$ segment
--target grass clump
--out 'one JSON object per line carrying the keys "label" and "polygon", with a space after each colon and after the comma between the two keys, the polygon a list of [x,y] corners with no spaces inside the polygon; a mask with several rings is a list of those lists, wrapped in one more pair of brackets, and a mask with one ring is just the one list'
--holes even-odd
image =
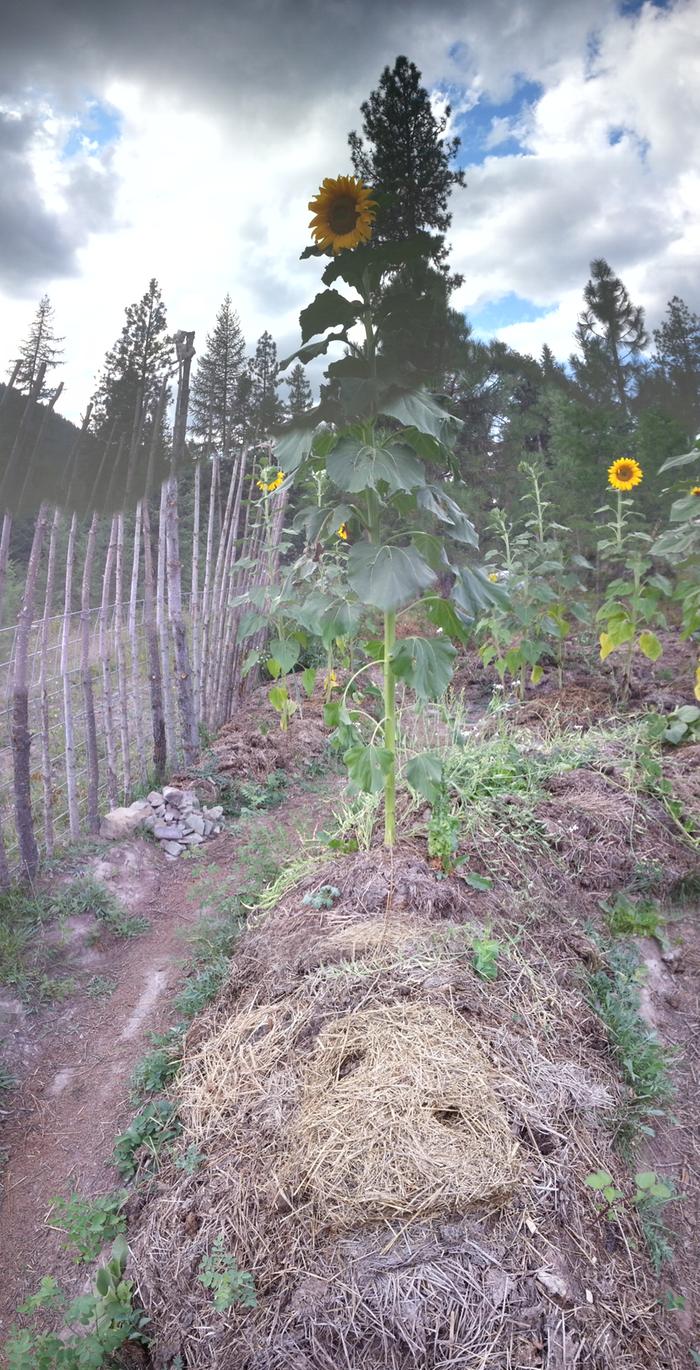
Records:
{"label": "grass clump", "polygon": [[75,1247],[77,1263],[96,1260],[104,1243],[112,1240],[126,1231],[126,1220],[122,1210],[127,1197],[126,1191],[122,1189],[95,1199],[86,1199],[75,1193],[66,1198],[58,1196],[52,1200],[51,1223],[64,1231],[67,1236],[66,1248]]}
{"label": "grass clump", "polygon": [[181,1047],[182,1028],[176,1027],[166,1034],[152,1034],[154,1049],[143,1057],[136,1066],[131,1077],[131,1097],[134,1104],[147,1097],[163,1092],[174,1078],[179,1068],[182,1056]]}
{"label": "grass clump", "polygon": [[639,1003],[640,967],[638,959],[630,949],[613,945],[606,949],[607,966],[591,974],[588,980],[588,996],[591,1007],[605,1026],[611,1050],[630,1092],[630,1099],[618,1124],[619,1141],[624,1150],[632,1151],[639,1135],[654,1135],[654,1130],[648,1120],[662,1113],[673,1096],[674,1090],[669,1071],[671,1055],[661,1044],[642,1016]]}

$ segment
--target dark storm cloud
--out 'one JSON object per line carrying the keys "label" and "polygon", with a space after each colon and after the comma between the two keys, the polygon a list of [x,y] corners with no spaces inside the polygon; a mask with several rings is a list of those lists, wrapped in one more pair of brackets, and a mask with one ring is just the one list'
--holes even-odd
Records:
{"label": "dark storm cloud", "polygon": [[0,112],[0,282],[10,288],[47,277],[70,273],[74,266],[74,248],[56,216],[46,211],[27,156],[36,129],[35,120],[28,116],[15,119]]}
{"label": "dark storm cloud", "polygon": [[5,0],[0,28],[0,96],[3,78],[13,86],[20,75],[27,85],[61,92],[69,100],[86,86],[120,75],[152,79],[155,88],[180,89],[185,99],[196,93],[198,105],[209,102],[239,115],[244,105],[252,125],[285,112],[303,124],[305,110],[316,109],[321,102],[358,104],[385,64],[404,51],[418,64],[429,81],[439,78],[469,79],[477,70],[493,87],[536,62],[541,69],[556,60],[567,40],[579,42],[615,8],[615,0],[584,0],[554,5],[548,0],[400,0],[247,0],[243,5],[235,0],[128,0],[64,0],[59,7],[54,0]]}
{"label": "dark storm cloud", "polygon": [[0,283],[11,292],[24,293],[49,279],[73,274],[77,269],[76,253],[90,232],[106,226],[111,220],[115,184],[109,173],[109,152],[99,164],[79,163],[67,177],[64,193],[65,209],[59,213],[46,209],[30,160],[31,147],[40,125],[35,114],[14,115],[0,110]]}

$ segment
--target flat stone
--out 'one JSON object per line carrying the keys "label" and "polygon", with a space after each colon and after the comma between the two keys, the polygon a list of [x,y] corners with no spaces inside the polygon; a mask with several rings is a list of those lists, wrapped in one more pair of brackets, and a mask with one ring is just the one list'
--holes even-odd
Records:
{"label": "flat stone", "polygon": [[187,816],[185,826],[189,828],[192,832],[202,835],[205,833],[205,820],[199,813],[193,812]]}
{"label": "flat stone", "polygon": [[164,801],[162,793],[157,791],[151,791],[147,797],[147,801],[152,807],[157,808],[163,805]]}
{"label": "flat stone", "polygon": [[215,821],[219,819],[223,816],[223,806],[220,805],[207,808],[203,810],[205,817]]}
{"label": "flat stone", "polygon": [[159,823],[154,824],[152,831],[155,838],[160,841],[180,841],[184,835],[184,825],[177,823]]}
{"label": "flat stone", "polygon": [[187,845],[190,846],[198,845],[204,841],[204,837],[196,832],[193,832],[182,837],[182,842]]}
{"label": "flat stone", "polygon": [[162,792],[164,800],[168,804],[173,805],[179,809],[184,798],[183,791],[176,787],[168,786],[164,786]]}
{"label": "flat stone", "polygon": [[139,800],[126,807],[116,808],[107,813],[100,822],[100,837],[109,840],[119,840],[135,833],[143,824],[145,819],[152,814],[151,806],[145,800]]}
{"label": "flat stone", "polygon": [[199,800],[195,792],[191,790],[182,791],[182,799],[180,807],[184,809],[199,810],[200,806]]}
{"label": "flat stone", "polygon": [[204,819],[204,836],[207,837],[213,832],[214,827],[214,823],[208,819]]}
{"label": "flat stone", "polygon": [[175,861],[179,858],[180,852],[179,850],[178,852],[174,854],[169,852],[165,852],[165,860],[171,862]]}
{"label": "flat stone", "polygon": [[180,855],[183,849],[182,843],[175,841],[167,841],[163,843],[163,850],[167,856],[174,858]]}

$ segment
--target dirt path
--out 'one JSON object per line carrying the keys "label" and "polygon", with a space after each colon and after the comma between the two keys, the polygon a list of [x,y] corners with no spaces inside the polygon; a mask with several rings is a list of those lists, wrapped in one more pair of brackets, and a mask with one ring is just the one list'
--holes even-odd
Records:
{"label": "dirt path", "polygon": [[[0,1003],[0,1023],[20,1085],[12,1096],[2,1146],[7,1153],[0,1208],[0,1241],[6,1256],[0,1288],[0,1348],[16,1318],[16,1306],[36,1288],[43,1274],[53,1274],[72,1296],[84,1288],[88,1266],[77,1266],[63,1248],[64,1234],[46,1225],[53,1197],[79,1191],[82,1197],[96,1197],[118,1187],[121,1179],[109,1162],[115,1138],[137,1111],[129,1099],[129,1082],[135,1065],[150,1048],[151,1033],[165,1030],[172,1019],[172,999],[189,955],[185,939],[202,916],[196,897],[197,880],[221,877],[231,892],[238,875],[242,884],[250,882],[251,858],[239,836],[225,833],[204,847],[200,861],[169,863],[158,849],[140,839],[120,846],[90,868],[130,910],[148,919],[150,930],[127,941],[111,937],[93,946],[94,919],[72,919],[56,938],[56,965],[83,981],[79,991],[61,1005],[28,1016],[20,1004],[6,999]],[[266,844],[300,849],[300,826],[306,832],[326,816],[326,799],[305,794],[301,803],[259,815]],[[86,986],[97,979],[116,985],[108,997],[90,998]]]}
{"label": "dirt path", "polygon": [[75,1190],[92,1197],[112,1189],[118,1181],[109,1162],[115,1136],[134,1110],[129,1101],[129,1078],[137,1061],[147,1048],[150,1033],[167,1026],[170,999],[187,953],[182,936],[197,914],[183,915],[182,899],[173,899],[189,876],[170,866],[153,847],[137,843],[119,849],[108,861],[121,869],[111,883],[132,911],[148,918],[151,930],[128,941],[110,939],[104,946],[88,946],[86,920],[74,920],[69,930],[70,948],[64,959],[69,968],[88,971],[117,986],[108,998],[92,999],[85,993],[56,1009],[46,1010],[17,1026],[18,1047],[29,1070],[12,1102],[12,1121],[2,1141],[9,1153],[0,1218],[3,1250],[13,1256],[5,1266],[0,1297],[0,1345],[15,1317],[16,1305],[37,1286],[42,1274],[59,1272],[69,1288],[83,1284],[84,1277],[62,1250],[63,1234],[45,1225],[52,1198]]}

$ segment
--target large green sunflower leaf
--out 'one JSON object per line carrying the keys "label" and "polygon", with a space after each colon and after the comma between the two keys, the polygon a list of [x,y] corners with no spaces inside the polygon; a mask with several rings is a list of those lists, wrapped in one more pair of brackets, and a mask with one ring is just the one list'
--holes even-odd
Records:
{"label": "large green sunflower leaf", "polygon": [[423,465],[408,447],[398,444],[388,444],[377,441],[366,443],[349,436],[339,441],[327,459],[327,471],[330,478],[339,489],[352,493],[358,493],[368,488],[376,490],[381,482],[385,483],[391,492],[408,491],[418,488],[426,482]]}
{"label": "large green sunflower leaf", "polygon": [[392,656],[393,669],[397,677],[407,683],[421,700],[434,700],[441,696],[449,684],[453,673],[453,666],[456,650],[450,642],[443,638],[406,637],[399,642]]}
{"label": "large green sunflower leaf", "polygon": [[411,758],[406,765],[405,772],[407,782],[412,789],[433,804],[439,799],[443,778],[443,767],[439,757],[426,751]]}
{"label": "large green sunflower leaf", "polygon": [[415,390],[396,393],[381,402],[381,413],[394,418],[404,426],[414,428],[444,442],[454,435],[462,423],[440,406],[431,394],[425,390],[421,388]]}
{"label": "large green sunflower leaf", "polygon": [[696,446],[694,449],[686,453],[668,459],[663,463],[659,469],[659,474],[680,466],[685,466],[693,464],[700,464],[700,449]]}
{"label": "large green sunflower leaf", "polygon": [[271,659],[278,664],[282,674],[289,672],[296,663],[300,654],[300,643],[293,639],[274,638],[269,642],[268,649]]}
{"label": "large green sunflower leaf", "polygon": [[340,279],[359,289],[365,280],[376,283],[380,280],[383,274],[428,255],[434,250],[434,239],[426,232],[396,243],[362,245],[351,251],[342,251],[333,257],[323,272],[322,281],[327,286]]}
{"label": "large green sunflower leaf", "polygon": [[700,515],[700,497],[688,494],[674,501],[671,507],[669,518],[671,523],[685,522],[685,521]]}
{"label": "large green sunflower leaf", "polygon": [[462,568],[458,573],[456,581],[452,589],[452,597],[458,609],[464,616],[467,621],[472,622],[486,611],[494,607],[507,608],[510,603],[507,594],[497,583],[491,581],[483,571],[477,568]]}
{"label": "large green sunflower leaf", "polygon": [[301,311],[299,319],[303,344],[307,343],[309,339],[331,327],[340,327],[345,330],[355,322],[364,305],[361,299],[349,300],[334,290],[326,290],[318,294],[307,308]]}
{"label": "large green sunflower leaf", "polygon": [[438,485],[428,485],[418,493],[418,505],[426,512],[431,513],[442,522],[449,526],[449,535],[457,541],[474,547],[478,546],[478,536],[473,525],[453,499]]}
{"label": "large green sunflower leaf", "polygon": [[386,749],[371,744],[353,746],[343,753],[343,758],[348,770],[351,781],[362,791],[369,793],[378,793],[383,789],[385,779],[389,772],[393,763],[393,754]]}
{"label": "large green sunflower leaf", "polygon": [[304,364],[318,356],[326,353],[331,344],[337,342],[348,342],[346,329],[342,329],[314,343],[308,342],[299,348],[279,363],[280,370],[284,370],[296,358]]}
{"label": "large green sunflower leaf", "polygon": [[379,546],[362,541],[351,546],[348,559],[348,577],[351,585],[361,601],[385,611],[399,608],[416,598],[435,580],[435,574],[414,548],[399,548],[392,546]]}
{"label": "large green sunflower leaf", "polygon": [[421,601],[429,620],[434,626],[439,628],[449,637],[465,643],[469,640],[470,634],[469,627],[460,616],[455,605],[449,600],[442,598],[438,594],[427,596]]}

